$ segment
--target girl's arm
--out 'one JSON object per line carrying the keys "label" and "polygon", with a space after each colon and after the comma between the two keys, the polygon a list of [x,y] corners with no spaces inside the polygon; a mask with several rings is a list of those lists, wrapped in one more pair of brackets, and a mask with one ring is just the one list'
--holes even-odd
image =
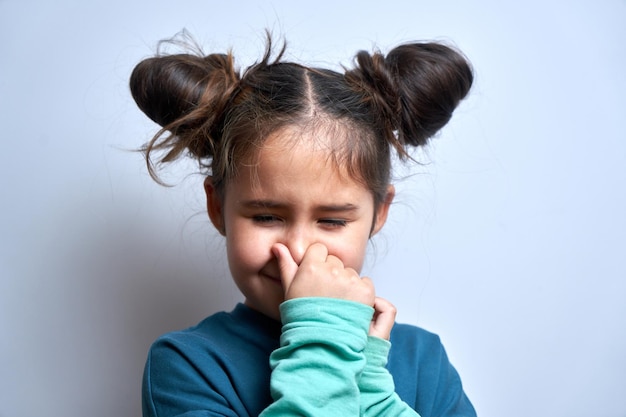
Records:
{"label": "girl's arm", "polygon": [[371,307],[360,303],[338,299],[316,297],[318,298],[298,298],[286,301],[281,306],[281,315],[283,322],[283,332],[281,338],[281,347],[272,353],[270,360],[272,371],[270,388],[274,402],[262,412],[261,417],[305,415],[309,416],[338,417],[360,416],[360,396],[357,378],[365,366],[363,351],[367,342],[367,334],[373,311]]}
{"label": "girl's arm", "polygon": [[377,297],[374,305],[375,313],[369,329],[368,341],[364,353],[366,360],[366,365],[358,382],[361,399],[361,416],[370,417],[384,416],[389,417],[419,417],[419,414],[404,402],[400,398],[396,393],[393,378],[386,368],[388,354],[391,346],[389,339],[396,315],[396,309],[391,303],[381,298]]}
{"label": "girl's arm", "polygon": [[355,270],[346,268],[338,258],[328,254],[327,247],[315,242],[306,251],[300,264],[296,263],[285,245],[277,244],[272,248],[278,261],[286,301],[280,305],[281,321],[283,325],[280,347],[271,354],[270,363],[272,369],[270,388],[274,402],[262,413],[261,417],[288,416],[352,417],[360,415],[360,398],[357,380],[365,365],[364,349],[367,342],[368,331],[374,311],[372,307],[375,299],[373,285],[369,279],[360,277]]}
{"label": "girl's arm", "polygon": [[[368,342],[364,352],[367,363],[359,381],[361,400],[361,415],[368,417],[412,417],[420,415],[411,406],[403,401],[395,391],[394,379],[386,367],[391,344],[389,340],[391,331],[394,325],[396,312],[395,307],[384,299],[376,298],[374,306],[375,312],[369,332]],[[431,335],[422,340],[422,353],[417,360],[421,361],[423,378],[418,378],[415,406],[427,415],[435,417],[476,417],[476,412],[464,393],[457,373],[448,360],[446,353],[438,338]],[[400,376],[397,382],[402,383],[404,377]],[[405,350],[417,354],[412,348]],[[408,360],[407,364],[411,362],[410,358],[404,358]],[[415,347],[414,343],[409,345]]]}
{"label": "girl's arm", "polygon": [[399,396],[395,393],[395,387],[393,379],[391,375],[385,367],[387,362],[387,358],[391,344],[388,340],[373,336],[369,336],[367,346],[365,350],[366,365],[358,382],[361,399],[361,416],[370,417],[377,417],[381,416],[390,417],[413,417],[420,415],[407,404],[401,400]]}

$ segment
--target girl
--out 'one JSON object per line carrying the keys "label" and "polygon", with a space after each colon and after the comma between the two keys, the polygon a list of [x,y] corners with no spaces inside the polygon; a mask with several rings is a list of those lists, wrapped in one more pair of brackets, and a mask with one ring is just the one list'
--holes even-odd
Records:
{"label": "girl", "polygon": [[447,123],[460,100],[469,92],[473,77],[469,63],[459,52],[438,43],[415,43],[398,46],[387,54],[358,52],[355,67],[343,73],[282,61],[283,49],[273,58],[270,36],[263,59],[239,74],[231,54],[155,56],[138,63],[130,78],[132,95],[142,111],[163,128],[145,147],[150,172],[158,180],[151,164],[153,152],[163,152],[159,163],[170,162],[185,153],[197,159],[207,174],[204,185],[209,219],[224,237],[231,274],[246,300],[231,311],[214,314],[192,328],[160,337],[150,349],[143,379],[143,416],[324,416],[472,416],[476,415],[437,336],[412,326],[395,324],[395,307],[377,296],[371,279],[359,276],[369,239],[383,227],[395,192],[390,182],[391,160],[394,152],[406,160],[409,147],[421,146]]}

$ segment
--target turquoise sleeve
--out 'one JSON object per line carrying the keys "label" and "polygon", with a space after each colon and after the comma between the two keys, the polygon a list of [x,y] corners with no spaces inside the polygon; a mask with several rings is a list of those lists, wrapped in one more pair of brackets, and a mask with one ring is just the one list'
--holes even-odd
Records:
{"label": "turquoise sleeve", "polygon": [[367,334],[374,309],[364,304],[344,300],[325,298],[299,298],[286,301],[280,307],[283,326],[280,347],[270,355],[270,365],[272,369],[270,386],[273,403],[261,413],[261,417],[288,416],[300,416],[347,417],[360,415],[360,395],[357,381],[366,363],[363,351],[367,342]]}
{"label": "turquoise sleeve", "polygon": [[399,396],[395,393],[395,388],[392,376],[385,367],[387,363],[387,358],[391,345],[389,341],[377,337],[369,336],[367,345],[364,351],[364,355],[366,359],[366,365],[358,382],[361,400],[361,416],[368,417],[377,417],[381,416],[390,417],[419,417],[419,414],[407,404],[401,400]]}

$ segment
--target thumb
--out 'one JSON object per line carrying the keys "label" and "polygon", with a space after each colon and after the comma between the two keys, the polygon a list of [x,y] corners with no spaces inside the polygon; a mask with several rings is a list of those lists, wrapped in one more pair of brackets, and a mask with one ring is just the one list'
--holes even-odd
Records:
{"label": "thumb", "polygon": [[298,269],[298,265],[294,260],[288,248],[283,244],[277,243],[272,248],[272,252],[277,259],[280,273],[280,277],[286,295]]}

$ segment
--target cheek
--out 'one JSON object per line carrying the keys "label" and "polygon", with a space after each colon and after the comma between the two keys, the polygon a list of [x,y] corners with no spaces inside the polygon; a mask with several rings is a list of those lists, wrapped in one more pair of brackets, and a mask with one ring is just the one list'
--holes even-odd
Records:
{"label": "cheek", "polygon": [[235,224],[227,226],[226,241],[228,259],[232,269],[258,269],[265,265],[271,258],[271,247],[272,243],[269,237],[265,234],[246,226],[245,224]]}
{"label": "cheek", "polygon": [[360,273],[364,262],[368,241],[369,241],[367,233],[359,233],[359,234],[348,239],[344,240],[331,242],[327,245],[330,253],[342,260],[345,267],[349,267]]}

